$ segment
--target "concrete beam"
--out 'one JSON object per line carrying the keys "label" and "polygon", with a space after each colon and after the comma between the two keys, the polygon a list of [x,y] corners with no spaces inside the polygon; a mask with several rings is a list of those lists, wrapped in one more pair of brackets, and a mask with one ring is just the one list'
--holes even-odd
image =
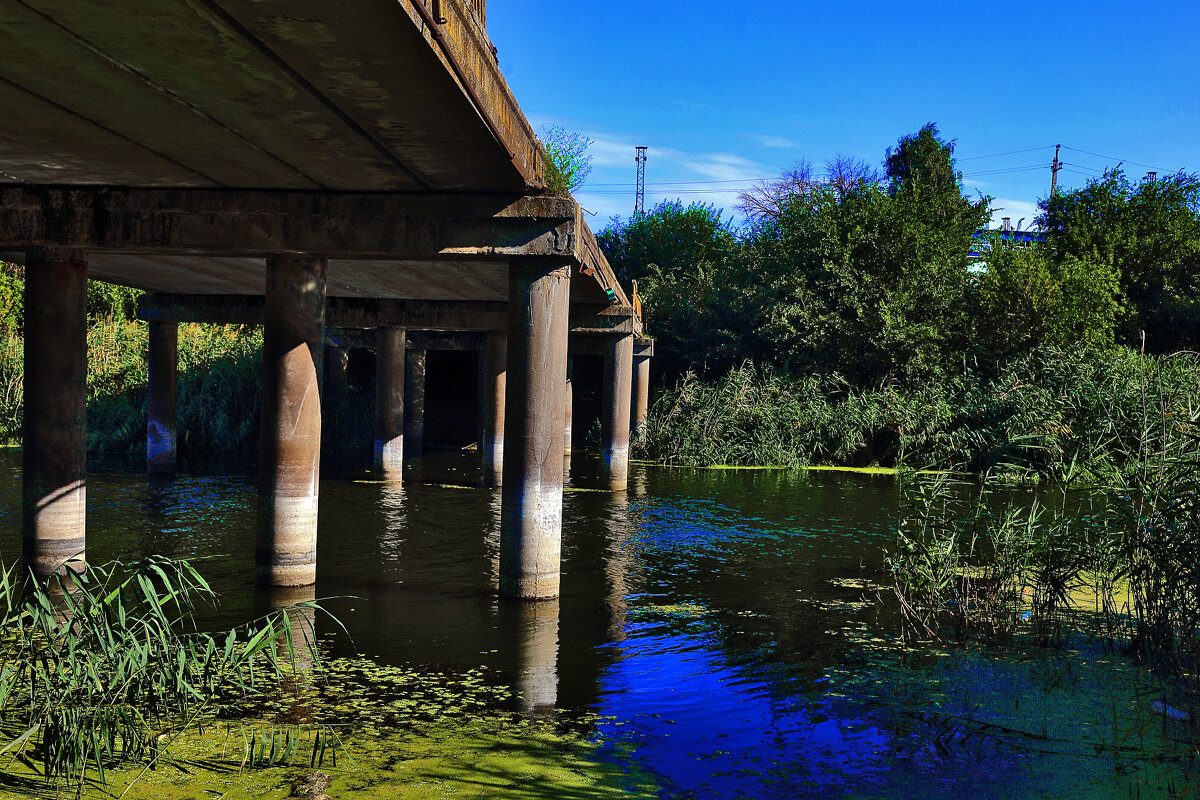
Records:
{"label": "concrete beam", "polygon": [[[409,329],[406,334],[406,347],[411,350],[466,352],[483,352],[487,333],[468,331],[428,331]],[[377,345],[377,337],[375,329],[332,329],[327,327],[324,336],[326,345],[332,347],[355,349],[375,349]]]}
{"label": "concrete beam", "polygon": [[[12,185],[0,189],[0,249],[43,245],[131,253],[180,253],[217,256],[261,256],[292,252],[320,252],[328,258],[435,259],[452,256],[458,261],[499,256],[548,257],[558,263],[581,264],[579,229],[583,225],[577,203],[568,198],[503,195],[464,195],[201,189],[155,189]],[[595,262],[595,254],[581,254]]]}
{"label": "concrete beam", "polygon": [[[386,327],[400,327],[410,330],[477,332],[506,330],[508,325],[508,306],[507,302],[444,300],[396,300],[332,297],[327,299],[326,328],[347,329],[372,329]],[[148,321],[226,324],[262,324],[264,299],[261,295],[194,295],[148,294],[139,298],[139,318]],[[634,315],[631,307],[618,305],[607,307],[588,304],[570,308],[569,324],[573,342],[578,337],[633,334],[640,333],[641,323]]]}

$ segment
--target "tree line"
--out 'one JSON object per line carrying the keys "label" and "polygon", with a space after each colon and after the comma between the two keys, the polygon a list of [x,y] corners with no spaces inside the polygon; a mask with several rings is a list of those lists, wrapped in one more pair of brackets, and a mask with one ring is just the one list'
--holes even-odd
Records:
{"label": "tree line", "polygon": [[836,374],[853,386],[909,385],[944,380],[967,370],[990,370],[1037,348],[1084,344],[1099,351],[1125,345],[1158,354],[1200,348],[1200,177],[1183,171],[1155,180],[1132,181],[1119,166],[1075,191],[1057,193],[1040,201],[1037,221],[1045,240],[1026,247],[1004,240],[996,232],[979,235],[990,220],[989,198],[966,196],[954,160],[954,146],[931,122],[885,151],[882,173],[859,161],[838,157],[820,174],[804,163],[742,195],[739,207],[749,222],[738,229],[713,205],[663,202],[642,216],[611,224],[597,238],[622,282],[637,281],[656,343],[658,366],[669,379],[691,370],[714,376],[748,360],[793,375]]}

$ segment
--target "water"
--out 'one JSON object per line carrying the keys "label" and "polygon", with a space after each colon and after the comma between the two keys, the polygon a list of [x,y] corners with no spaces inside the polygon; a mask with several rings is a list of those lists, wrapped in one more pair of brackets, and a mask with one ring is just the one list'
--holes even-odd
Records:
{"label": "water", "polygon": [[[639,766],[669,798],[922,797],[1153,797],[1189,782],[1179,767],[1160,759],[1178,725],[1155,710],[1158,688],[1119,657],[1107,657],[1085,641],[1063,652],[993,650],[983,647],[905,651],[896,643],[897,622],[887,588],[878,584],[899,498],[895,480],[886,476],[775,471],[695,470],[634,466],[628,496],[587,490],[593,465],[577,457],[564,504],[563,595],[560,601],[529,605],[495,598],[499,494],[482,488],[472,456],[433,454],[400,487],[366,480],[322,480],[318,585],[309,591],[268,593],[253,588],[254,484],[250,474],[188,475],[157,485],[128,465],[97,464],[89,474],[89,558],[94,561],[151,551],[196,559],[224,599],[211,624],[234,625],[280,602],[316,597],[346,625],[349,636],[322,622],[321,638],[333,656],[363,653],[378,663],[460,671],[482,667],[492,680],[512,687],[521,710],[538,717],[564,720],[588,714],[600,758]],[[19,453],[0,452],[0,552],[10,560],[19,547]]]}

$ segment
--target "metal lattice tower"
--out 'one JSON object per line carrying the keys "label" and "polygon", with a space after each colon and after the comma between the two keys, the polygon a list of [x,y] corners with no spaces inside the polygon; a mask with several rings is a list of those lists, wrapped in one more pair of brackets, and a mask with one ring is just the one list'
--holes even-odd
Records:
{"label": "metal lattice tower", "polygon": [[634,217],[638,217],[644,214],[644,181],[647,146],[635,146],[636,152],[635,159],[637,166],[636,191],[635,202]]}

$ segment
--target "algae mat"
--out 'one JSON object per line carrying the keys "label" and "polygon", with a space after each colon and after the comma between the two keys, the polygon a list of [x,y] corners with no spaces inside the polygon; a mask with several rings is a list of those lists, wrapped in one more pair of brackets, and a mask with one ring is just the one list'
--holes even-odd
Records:
{"label": "algae mat", "polygon": [[[345,743],[353,764],[342,753],[334,767],[328,755],[320,769],[332,777],[331,798],[380,798],[384,800],[432,800],[436,798],[510,798],[520,800],[656,797],[656,787],[633,770],[589,758],[594,746],[576,737],[553,732],[548,724],[480,720],[469,724],[439,724],[376,738],[355,737]],[[129,769],[109,774],[107,788],[93,782],[85,798],[124,797],[133,800],[189,800],[196,798],[247,800],[287,798],[295,778],[311,773],[307,758],[292,766],[240,770],[241,739],[232,735],[224,757],[220,756],[222,734],[205,736],[207,748],[197,741],[185,742],[175,749],[174,761],[144,774],[130,785],[139,770]],[[47,786],[27,765],[18,762],[1,764],[0,798],[71,797],[74,790]],[[497,723],[503,730],[490,730]]]}
{"label": "algae mat", "polygon": [[[203,730],[190,729],[170,746],[169,754],[153,771],[139,763],[106,772],[107,786],[94,779],[83,796],[90,798],[123,797],[132,800],[250,800],[287,798],[294,781],[318,768],[333,777],[330,797],[422,800],[437,798],[590,799],[658,796],[655,783],[633,764],[599,759],[593,734],[595,719],[557,715],[532,716],[496,707],[510,702],[512,693],[487,681],[482,669],[456,673],[398,666],[380,666],[360,657],[327,660],[304,680],[292,682],[289,689],[258,700],[246,708],[247,718],[207,721]],[[47,785],[33,762],[0,755],[0,798],[54,798],[75,796],[74,787]],[[278,742],[282,752],[285,731],[293,733],[295,742],[282,766],[244,766],[261,759],[265,748],[250,749],[249,740]]]}

